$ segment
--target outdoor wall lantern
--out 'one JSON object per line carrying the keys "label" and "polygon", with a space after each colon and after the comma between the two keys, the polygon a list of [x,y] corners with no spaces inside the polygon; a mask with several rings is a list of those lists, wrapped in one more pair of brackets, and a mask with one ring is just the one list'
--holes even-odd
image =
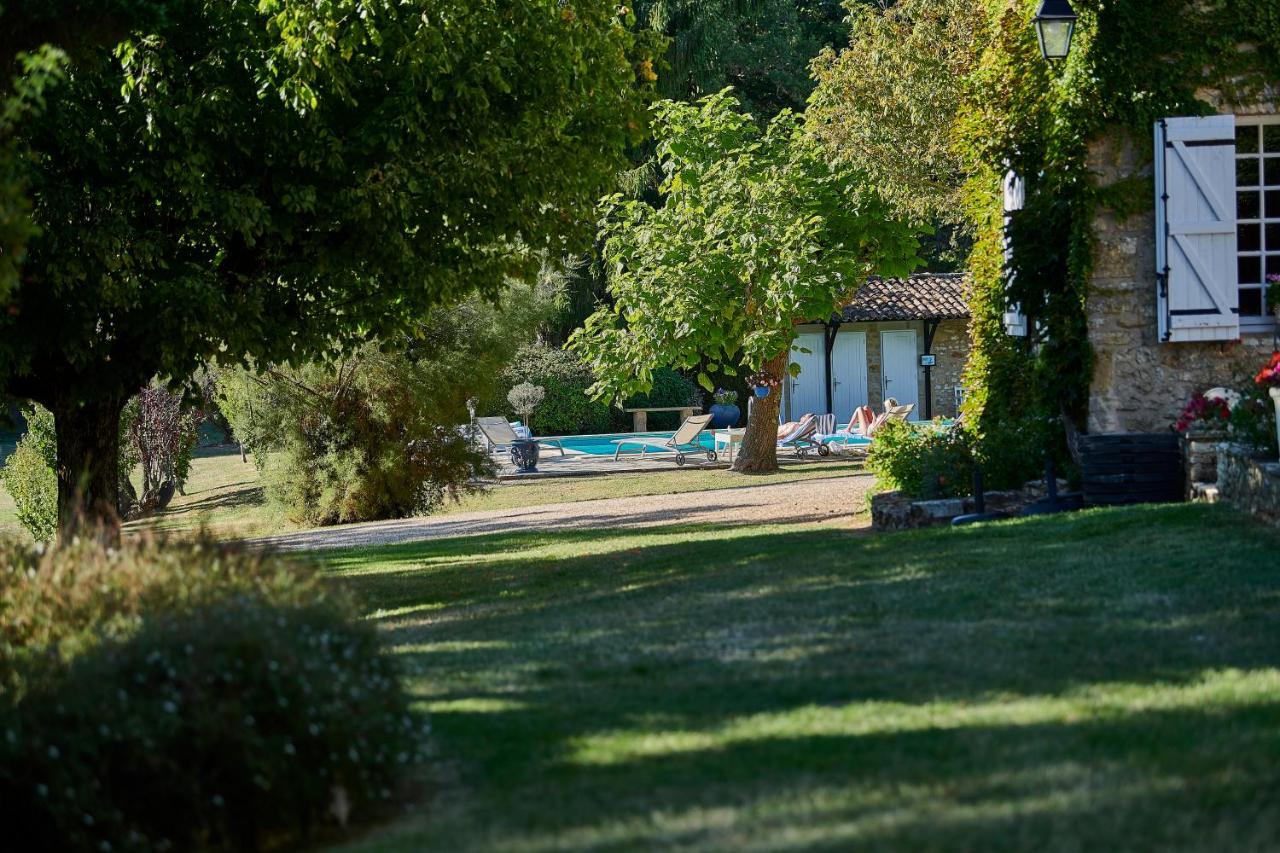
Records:
{"label": "outdoor wall lantern", "polygon": [[1068,0],[1042,0],[1036,15],[1033,20],[1042,54],[1047,61],[1052,62],[1066,59],[1070,51],[1078,17]]}

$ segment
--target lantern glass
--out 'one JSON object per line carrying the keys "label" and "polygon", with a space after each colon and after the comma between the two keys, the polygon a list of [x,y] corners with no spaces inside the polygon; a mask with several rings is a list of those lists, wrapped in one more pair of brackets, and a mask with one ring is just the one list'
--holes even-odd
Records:
{"label": "lantern glass", "polygon": [[1062,19],[1042,18],[1035,22],[1040,47],[1042,54],[1046,60],[1052,61],[1065,59],[1069,53],[1074,35],[1075,19]]}

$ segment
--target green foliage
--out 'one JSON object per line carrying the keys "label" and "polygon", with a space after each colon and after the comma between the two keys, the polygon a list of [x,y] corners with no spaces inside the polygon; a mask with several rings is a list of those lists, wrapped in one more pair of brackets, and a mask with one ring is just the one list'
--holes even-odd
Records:
{"label": "green foliage", "polygon": [[722,92],[693,105],[665,102],[656,111],[655,129],[663,177],[660,207],[614,195],[601,204],[602,235],[614,306],[597,311],[574,336],[570,346],[588,360],[598,379],[592,393],[620,399],[650,389],[656,367],[699,371],[699,385],[711,382],[706,373],[726,368],[754,370],[790,351],[795,321],[829,316],[871,273],[902,274],[914,266],[915,232],[890,218],[886,206],[856,172],[832,166],[811,143],[800,118],[784,112],[763,131],[738,110],[734,97]]}
{"label": "green foliage", "polygon": [[300,841],[312,834],[338,796],[356,811],[386,797],[401,768],[418,755],[419,731],[409,712],[394,660],[383,652],[377,630],[312,574],[274,557],[222,550],[210,546],[136,545],[109,554],[83,542],[38,558],[29,553],[6,553],[0,631],[5,692],[0,704],[0,796],[5,804],[9,830],[31,847],[43,849],[250,849]]}
{"label": "green foliage", "polygon": [[[628,408],[665,408],[701,405],[701,393],[686,376],[670,368],[662,367],[653,371],[651,388],[646,392],[634,395],[624,400],[621,408],[615,408],[614,428],[629,430],[632,424],[631,417],[623,409]],[[649,414],[648,421],[650,428],[656,430],[675,429],[680,423],[680,412],[659,413]]]}
{"label": "green foliage", "polygon": [[[371,336],[407,333],[428,309],[478,291],[494,297],[513,273],[533,273],[543,248],[559,253],[589,244],[588,211],[626,163],[625,150],[642,139],[649,88],[638,69],[650,57],[610,0],[477,5],[469,0],[337,0],[322,3],[197,1],[166,5],[166,15],[71,57],[65,80],[44,90],[44,108],[12,125],[12,146],[31,155],[5,160],[35,200],[21,286],[0,314],[0,381],[13,396],[39,400],[88,438],[87,415],[113,414],[132,392],[154,375],[183,376],[215,354],[229,364],[301,362],[336,349],[350,351]],[[84,460],[63,460],[67,472],[85,470]]]}
{"label": "green foliage", "polygon": [[302,365],[266,367],[260,371],[223,370],[218,377],[218,397],[237,435],[252,451],[266,478],[268,495],[297,519],[319,524],[405,516],[433,510],[446,498],[473,489],[476,478],[490,474],[487,458],[473,448],[456,426],[467,422],[467,399],[491,399],[499,393],[501,374],[522,342],[529,340],[559,300],[555,282],[544,280],[529,286],[511,281],[499,306],[476,297],[433,313],[406,336],[369,344],[343,360]]}
{"label": "green foliage", "polygon": [[14,501],[17,520],[37,542],[50,542],[57,532],[58,511],[57,506],[58,484],[55,472],[38,446],[38,442],[30,432],[18,442],[14,451],[8,456],[0,473],[5,487]]}
{"label": "green foliage", "polygon": [[[980,430],[1005,431],[986,422],[1010,412],[1084,420],[1093,365],[1085,315],[1095,254],[1093,225],[1102,207],[1122,217],[1148,209],[1153,195],[1146,180],[1130,179],[1105,187],[1088,168],[1090,141],[1127,132],[1141,146],[1160,117],[1210,113],[1203,93],[1215,88],[1229,105],[1266,102],[1280,50],[1280,0],[1196,3],[1185,0],[1138,0],[1121,3],[1081,0],[1073,3],[1081,18],[1070,58],[1052,69],[1040,56],[1031,22],[1037,1],[968,3],[957,0],[903,0],[854,13],[851,48],[821,61],[814,102],[823,140],[834,155],[863,163],[878,187],[906,208],[915,203],[937,216],[960,212],[977,239],[968,263],[972,275],[973,349],[966,376],[968,418]],[[1005,264],[1000,182],[1009,169],[1026,179],[1026,204],[1011,222],[1012,260]],[[1008,339],[1000,320],[1009,301],[1019,302],[1038,332],[1030,343]]]}
{"label": "green foliage", "polygon": [[692,100],[733,86],[748,111],[765,120],[785,109],[801,110],[814,84],[808,73],[808,64],[823,46],[836,43],[845,35],[841,20],[845,13],[839,0],[642,0],[635,6],[641,21],[670,40],[657,73],[660,94],[674,100]]}
{"label": "green foliage", "polygon": [[1266,386],[1253,382],[1251,377],[1243,377],[1234,386],[1239,389],[1240,399],[1230,412],[1229,425],[1231,440],[1261,457],[1273,458],[1277,452],[1276,437],[1276,417],[1274,405]]}
{"label": "green foliage", "polygon": [[875,475],[877,487],[887,490],[899,490],[916,499],[933,499],[972,495],[974,467],[982,467],[985,487],[991,489],[1016,489],[1038,474],[1043,463],[1044,427],[1036,420],[1011,419],[990,424],[982,434],[960,423],[951,427],[901,422],[888,422],[877,431],[875,441],[868,452],[867,467]]}
{"label": "green foliage", "polygon": [[973,456],[967,436],[961,428],[937,428],[931,424],[920,425],[891,420],[877,431],[875,440],[868,452],[867,467],[875,475],[877,487],[886,490],[898,490],[915,499],[932,499],[970,494],[972,490]]}
{"label": "green foliage", "polygon": [[[531,343],[517,351],[503,376],[504,382],[513,387],[522,382],[529,382],[545,388],[546,394],[535,413],[539,435],[596,434],[612,430],[613,418],[609,404],[590,398],[588,391],[594,380],[589,367],[574,353],[542,343]],[[502,411],[514,413],[504,406]]]}
{"label": "green foliage", "polygon": [[255,456],[263,468],[267,495],[297,521],[320,525],[402,517],[429,512],[449,496],[473,490],[475,480],[490,473],[488,459],[452,426],[465,421],[464,399],[451,399],[464,391],[460,386],[437,388],[437,365],[397,351],[382,353],[372,344],[339,362],[270,369],[245,380],[259,384],[259,395],[255,410],[275,428],[257,427],[254,433],[271,435],[270,443],[254,446]]}
{"label": "green foliage", "polygon": [[851,10],[851,34],[845,51],[825,50],[813,65],[817,86],[807,114],[815,132],[831,153],[865,173],[900,213],[922,222],[938,217],[954,222],[963,220],[958,192],[965,178],[964,160],[953,142],[948,118],[955,115],[963,97],[966,76],[977,61],[979,27],[985,15],[981,5],[970,0],[906,0],[890,5],[858,5]]}

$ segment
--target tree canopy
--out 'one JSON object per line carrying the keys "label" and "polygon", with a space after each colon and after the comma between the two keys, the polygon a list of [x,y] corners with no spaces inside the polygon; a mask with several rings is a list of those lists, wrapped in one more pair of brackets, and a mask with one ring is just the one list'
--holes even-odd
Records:
{"label": "tree canopy", "polygon": [[845,43],[848,31],[843,22],[846,12],[839,0],[642,0],[635,6],[642,22],[669,39],[658,81],[660,94],[674,100],[694,100],[732,85],[745,110],[766,120],[785,108],[802,110],[813,85],[808,66],[823,47]]}
{"label": "tree canopy", "polygon": [[[786,369],[797,323],[826,319],[872,274],[903,275],[915,266],[916,230],[891,216],[888,206],[855,169],[831,164],[808,135],[802,118],[786,110],[762,129],[740,111],[737,100],[725,91],[692,104],[665,101],[656,108],[654,130],[663,179],[659,206],[617,195],[605,199],[601,213],[603,255],[614,305],[595,312],[570,344],[589,359],[599,378],[594,392],[615,398],[646,389],[657,366],[700,371],[699,383],[712,390],[706,371],[763,371],[779,380]],[[756,438],[776,428],[778,393],[774,391],[756,407],[738,464],[740,471],[775,467],[775,441]]]}
{"label": "tree canopy", "polygon": [[61,80],[11,133],[18,181],[28,189],[33,226],[16,287],[0,317],[0,376],[8,393],[48,405],[58,421],[61,507],[98,512],[115,503],[106,475],[117,451],[100,426],[113,419],[125,399],[153,375],[185,376],[204,358],[295,363],[409,325],[432,307],[471,292],[498,295],[507,276],[535,269],[534,249],[582,246],[581,217],[625,163],[624,151],[644,134],[643,51],[611,2],[543,0],[493,6],[461,0],[259,0],[191,0],[117,42],[71,55]]}

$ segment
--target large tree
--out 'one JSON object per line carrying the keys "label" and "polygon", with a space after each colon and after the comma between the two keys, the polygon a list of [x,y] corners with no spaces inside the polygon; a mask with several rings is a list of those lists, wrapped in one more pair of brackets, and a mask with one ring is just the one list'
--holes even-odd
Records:
{"label": "large tree", "polygon": [[113,44],[71,55],[63,79],[13,133],[34,226],[17,285],[0,314],[0,380],[9,394],[38,401],[53,411],[57,422],[60,523],[109,517],[116,504],[117,417],[127,397],[154,375],[184,376],[204,359],[296,363],[406,326],[432,307],[473,291],[497,295],[506,276],[529,269],[536,249],[565,250],[574,243],[581,215],[609,185],[646,121],[640,84],[648,62],[610,0],[525,0],[514,4],[466,0],[174,0],[163,15]]}
{"label": "large tree", "polygon": [[732,86],[745,109],[765,121],[785,108],[801,110],[813,85],[808,66],[823,47],[843,44],[847,39],[846,12],[839,0],[640,0],[636,7],[642,22],[669,40],[659,72],[658,88],[662,95],[673,100],[693,100]]}
{"label": "large tree", "polygon": [[[647,389],[657,366],[732,372],[761,371],[776,384],[792,369],[789,357],[797,323],[826,319],[872,274],[903,275],[916,265],[917,230],[891,217],[888,207],[857,170],[830,164],[806,132],[802,118],[785,110],[762,131],[726,91],[692,104],[662,102],[653,123],[663,177],[659,206],[617,195],[605,200],[602,216],[603,255],[614,305],[595,312],[570,344],[589,359],[599,378],[595,392],[616,398]],[[755,402],[735,469],[746,472],[775,471],[780,391],[777,386]],[[704,371],[698,379],[709,391],[712,383]]]}

